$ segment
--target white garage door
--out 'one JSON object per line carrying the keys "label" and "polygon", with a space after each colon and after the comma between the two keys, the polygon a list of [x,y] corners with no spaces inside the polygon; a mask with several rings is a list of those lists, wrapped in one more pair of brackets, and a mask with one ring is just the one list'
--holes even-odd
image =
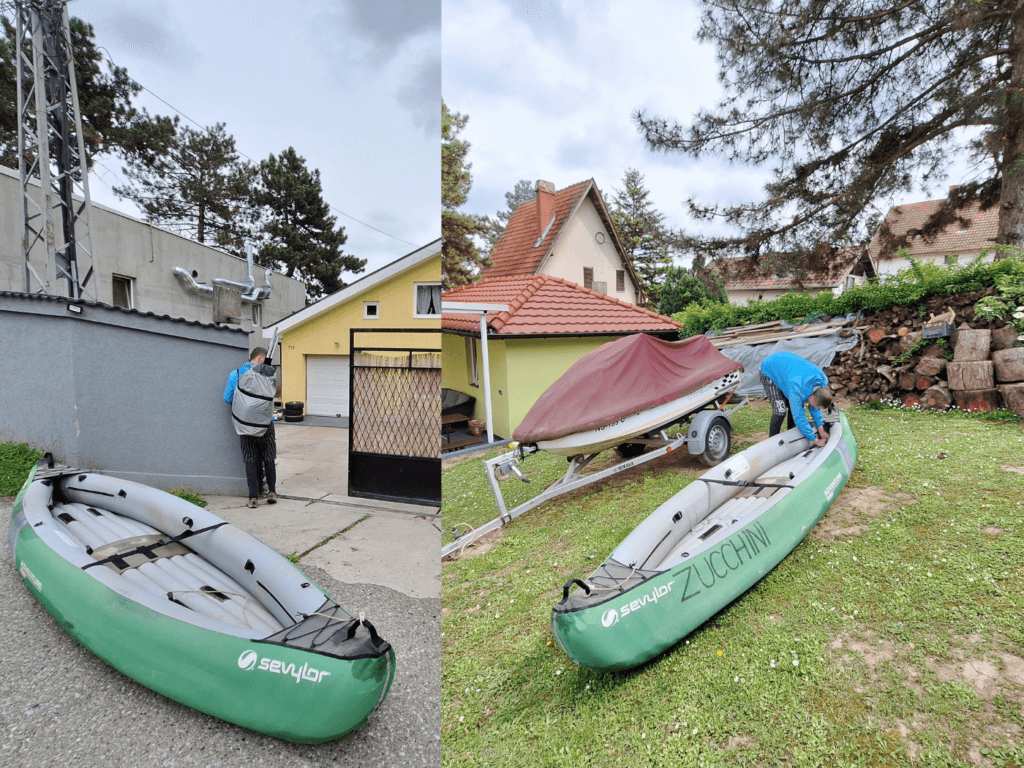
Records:
{"label": "white garage door", "polygon": [[337,355],[306,355],[306,414],[320,416],[338,416],[347,418],[349,414],[349,357]]}

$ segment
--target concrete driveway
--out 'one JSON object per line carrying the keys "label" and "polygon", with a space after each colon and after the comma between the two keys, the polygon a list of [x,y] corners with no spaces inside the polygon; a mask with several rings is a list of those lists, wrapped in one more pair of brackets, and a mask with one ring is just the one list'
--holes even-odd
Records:
{"label": "concrete driveway", "polygon": [[[363,727],[341,741],[315,746],[297,745],[250,732],[187,708],[136,684],[81,647],[49,616],[20,580],[6,546],[0,547],[0,677],[5,681],[0,697],[0,764],[30,768],[68,764],[110,768],[142,765],[207,766],[440,766],[441,676],[440,537],[436,509],[370,502],[345,496],[347,430],[286,424],[277,429],[280,503],[248,510],[242,497],[208,497],[208,506],[214,513],[257,536],[282,554],[298,556],[298,567],[351,613],[364,612],[396,650],[396,677],[389,696]],[[0,518],[9,519],[13,498],[0,498]]]}

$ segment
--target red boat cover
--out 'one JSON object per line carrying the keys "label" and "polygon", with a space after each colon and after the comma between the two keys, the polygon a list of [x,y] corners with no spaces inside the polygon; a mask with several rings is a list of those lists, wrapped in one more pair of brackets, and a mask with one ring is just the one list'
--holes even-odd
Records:
{"label": "red boat cover", "polygon": [[734,371],[743,371],[741,364],[726,357],[704,336],[696,336],[677,342],[664,341],[645,334],[634,334],[608,343],[582,357],[545,391],[512,434],[515,440],[526,443],[550,440],[612,424],[625,417],[684,396]]}

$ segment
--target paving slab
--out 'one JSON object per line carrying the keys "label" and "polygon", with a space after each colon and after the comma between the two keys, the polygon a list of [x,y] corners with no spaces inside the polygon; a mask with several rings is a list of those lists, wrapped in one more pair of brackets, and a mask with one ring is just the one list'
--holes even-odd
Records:
{"label": "paving slab", "polygon": [[440,560],[441,534],[437,521],[429,517],[382,511],[373,514],[308,554],[301,562],[320,568],[345,582],[385,586],[415,598],[441,598],[441,564]]}
{"label": "paving slab", "polygon": [[276,505],[268,505],[263,498],[255,510],[245,507],[247,499],[239,497],[211,496],[206,498],[208,503],[207,508],[215,514],[254,536],[283,555],[303,554],[366,516],[371,510],[327,504],[312,503],[300,500],[280,499]]}

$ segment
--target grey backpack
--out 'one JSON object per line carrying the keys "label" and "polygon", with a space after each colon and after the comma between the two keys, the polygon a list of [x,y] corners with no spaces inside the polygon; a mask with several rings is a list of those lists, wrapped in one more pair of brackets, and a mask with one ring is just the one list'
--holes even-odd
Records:
{"label": "grey backpack", "polygon": [[257,363],[239,377],[231,408],[234,426],[237,434],[241,436],[261,436],[266,433],[273,416],[273,402],[276,391],[276,369],[271,365]]}

